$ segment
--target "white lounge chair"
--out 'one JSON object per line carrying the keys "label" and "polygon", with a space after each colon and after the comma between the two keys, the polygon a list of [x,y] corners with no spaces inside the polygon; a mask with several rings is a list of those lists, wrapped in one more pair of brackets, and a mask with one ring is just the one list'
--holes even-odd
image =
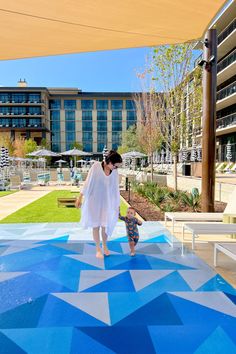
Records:
{"label": "white lounge chair", "polygon": [[219,251],[220,251],[225,254],[231,258],[236,261],[236,243],[232,242],[230,243],[215,243],[214,246],[214,265],[216,268],[217,264],[217,256]]}
{"label": "white lounge chair", "polygon": [[183,248],[184,240],[184,235],[186,230],[187,230],[192,233],[192,249],[194,249],[195,242],[195,238],[196,238],[200,235],[235,235],[236,233],[236,224],[215,223],[187,223],[183,225],[182,232],[182,254],[183,256],[183,252],[184,246]]}
{"label": "white lounge chair", "polygon": [[211,221],[218,222],[216,221],[222,222],[223,220],[223,213],[205,213],[187,212],[166,212],[165,215],[165,227],[168,219],[172,221],[172,231],[174,234],[174,226],[176,221],[201,221],[199,222],[206,221]]}

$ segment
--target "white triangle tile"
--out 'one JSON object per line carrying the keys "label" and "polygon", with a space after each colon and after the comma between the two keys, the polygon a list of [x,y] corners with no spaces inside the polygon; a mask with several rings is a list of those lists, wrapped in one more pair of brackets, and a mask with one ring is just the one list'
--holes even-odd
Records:
{"label": "white triangle tile", "polygon": [[236,317],[236,307],[234,303],[224,294],[221,292],[171,292],[169,293],[184,299],[201,305],[206,307],[223,313],[230,316]]}
{"label": "white triangle tile", "polygon": [[12,279],[23,275],[29,273],[27,272],[5,272],[1,271],[0,274],[0,282],[4,282],[4,281]]}
{"label": "white triangle tile", "polygon": [[173,272],[173,270],[130,270],[130,272],[135,289],[138,291],[151,284],[163,278]]}
{"label": "white triangle tile", "polygon": [[73,306],[85,312],[95,318],[109,325],[111,324],[110,317],[108,297],[108,293],[53,293],[53,295],[59,298]]}
{"label": "white triangle tile", "polygon": [[82,270],[80,274],[79,289],[78,291],[82,291],[98,284],[122,273],[126,271],[124,270],[96,270],[92,271]]}
{"label": "white triangle tile", "polygon": [[216,273],[212,270],[213,271],[210,270],[208,271],[204,269],[205,270],[179,270],[178,272],[191,288],[194,291],[203,285],[215,276]]}

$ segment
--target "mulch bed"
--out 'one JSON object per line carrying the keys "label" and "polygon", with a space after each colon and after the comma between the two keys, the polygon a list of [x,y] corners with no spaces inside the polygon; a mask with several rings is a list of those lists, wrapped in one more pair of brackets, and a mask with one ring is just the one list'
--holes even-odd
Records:
{"label": "mulch bed", "polygon": [[[131,205],[144,220],[149,221],[164,220],[164,213],[156,206],[147,199],[144,197],[134,192],[130,192],[130,201],[128,201],[128,192],[126,191],[121,191],[121,194],[124,199]],[[223,212],[227,204],[225,203],[216,201],[215,204],[215,212]],[[192,212],[192,209],[188,207],[184,207],[183,209],[177,210],[179,211],[188,212]]]}

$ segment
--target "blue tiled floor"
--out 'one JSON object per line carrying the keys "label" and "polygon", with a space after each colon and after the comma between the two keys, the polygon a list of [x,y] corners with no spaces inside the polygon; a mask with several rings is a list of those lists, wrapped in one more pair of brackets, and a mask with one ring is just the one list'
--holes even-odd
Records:
{"label": "blue tiled floor", "polygon": [[170,236],[163,226],[155,222],[146,222],[141,229],[141,237],[135,257],[130,257],[123,224],[118,225],[109,244],[111,255],[103,260],[95,259],[95,250],[89,231],[83,231],[77,223],[68,224],[8,225],[0,225],[0,353],[5,354],[25,353],[40,354],[89,354],[112,353],[128,354],[177,353],[236,353],[236,290],[194,254],[186,252],[182,258],[180,246],[176,241],[173,247],[168,243]]}

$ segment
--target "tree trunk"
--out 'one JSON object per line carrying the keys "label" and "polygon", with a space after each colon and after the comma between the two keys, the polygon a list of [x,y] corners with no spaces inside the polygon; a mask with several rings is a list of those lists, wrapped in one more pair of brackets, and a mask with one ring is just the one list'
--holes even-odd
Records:
{"label": "tree trunk", "polygon": [[150,156],[151,168],[151,182],[153,182],[153,154],[152,152]]}
{"label": "tree trunk", "polygon": [[174,188],[176,192],[177,190],[177,154],[173,154],[174,167],[173,171],[174,183]]}

